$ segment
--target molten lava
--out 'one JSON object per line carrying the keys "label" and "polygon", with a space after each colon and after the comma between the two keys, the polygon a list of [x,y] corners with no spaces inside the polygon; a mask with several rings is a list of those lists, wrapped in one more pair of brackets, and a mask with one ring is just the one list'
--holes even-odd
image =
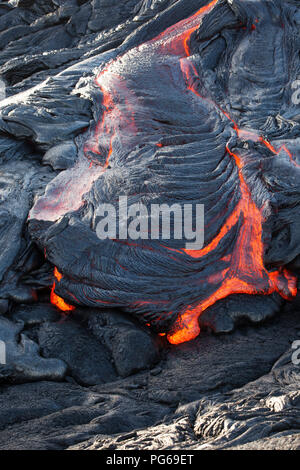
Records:
{"label": "molten lava", "polygon": [[[261,294],[268,295],[276,291],[286,299],[290,299],[297,294],[297,280],[286,270],[268,272],[263,264],[264,248],[262,237],[262,229],[263,221],[262,209],[257,208],[253,201],[248,187],[243,175],[243,163],[240,157],[231,151],[227,145],[227,152],[233,159],[238,170],[241,197],[239,202],[215,238],[200,251],[182,250],[187,255],[193,258],[198,259],[215,250],[231,229],[242,221],[237,240],[232,253],[227,257],[229,267],[211,277],[211,282],[219,284],[217,290],[209,297],[200,301],[197,306],[189,306],[180,314],[171,331],[167,336],[170,343],[177,344],[194,339],[200,332],[198,321],[199,316],[209,307],[218,301],[232,294]],[[179,64],[187,85],[187,90],[203,99],[193,84],[198,76],[195,66],[187,58],[191,56],[189,44],[192,34],[196,31],[203,16],[211,11],[219,0],[214,0],[189,18],[178,23],[171,27],[154,39],[151,43],[159,42],[161,54],[171,54],[178,57]],[[104,166],[107,168],[112,151],[113,138],[115,130],[111,128],[111,122],[118,119],[120,128],[134,128],[134,113],[129,122],[122,114],[114,102],[105,81],[106,70],[99,75],[97,82],[103,94],[103,103],[105,110],[101,123],[97,126],[93,145],[86,147],[86,151],[90,150],[99,155],[103,155]],[[234,120],[215,103],[214,103],[233,124],[234,129],[239,137],[262,142],[272,153],[277,154],[283,149],[287,152],[292,162],[296,165],[289,150],[284,146],[277,151],[270,143],[255,133],[248,130],[239,129]],[[117,84],[128,91],[119,77],[113,77]],[[157,147],[162,147],[162,143],[157,143]],[[257,28],[252,26],[253,31]]]}
{"label": "molten lava", "polygon": [[[170,343],[177,344],[194,339],[200,332],[198,319],[203,312],[218,301],[232,294],[253,294],[269,295],[277,291],[284,299],[292,299],[297,294],[297,279],[285,269],[269,272],[264,265],[263,225],[264,221],[263,208],[258,208],[253,199],[244,174],[243,157],[232,151],[227,143],[225,155],[233,161],[237,171],[240,196],[239,201],[215,237],[203,248],[197,251],[164,247],[173,252],[197,260],[215,251],[232,229],[239,227],[232,252],[222,257],[223,268],[207,278],[207,283],[214,288],[214,293],[188,306],[180,313],[167,338]],[[143,129],[138,129],[135,118],[137,114],[146,115],[140,100],[133,92],[112,62],[97,78],[96,82],[102,93],[103,115],[92,136],[88,140],[84,148],[84,158],[90,164],[83,167],[83,171],[88,171],[91,175],[81,192],[78,200],[82,200],[83,190],[87,190],[98,175],[107,170],[115,150],[128,152],[141,143]],[[292,164],[298,166],[288,148],[284,145],[277,149],[262,136],[254,131],[239,128],[236,122],[216,103],[200,95],[197,85],[200,80],[195,66],[191,60],[190,44],[191,36],[198,28],[204,16],[217,5],[218,0],[214,0],[189,18],[181,21],[147,43],[153,47],[154,52],[158,51],[163,56],[172,56],[172,62],[183,78],[186,85],[186,94],[194,94],[198,99],[209,103],[231,122],[238,138],[261,143],[276,156],[283,150],[287,153]],[[55,267],[55,280],[51,293],[51,302],[63,311],[70,311],[75,308],[54,293],[56,282],[61,282],[62,276]],[[145,301],[131,302],[131,307],[152,304],[161,304],[165,301]],[[252,25],[252,35],[258,34],[259,26]],[[142,248],[138,244],[122,242],[130,247]],[[69,199],[61,211],[63,212],[70,208]],[[159,148],[165,147],[162,142],[154,144]],[[122,71],[122,57],[117,60]],[[95,300],[96,302],[109,304],[109,301]],[[148,251],[154,250],[151,246]]]}
{"label": "molten lava", "polygon": [[56,280],[53,284],[51,291],[50,298],[51,303],[57,307],[59,309],[64,312],[68,312],[72,311],[76,308],[75,307],[65,302],[65,300],[60,297],[55,293],[56,281],[60,282],[63,276],[62,275],[57,269],[55,266],[54,272],[54,276]]}
{"label": "molten lava", "polygon": [[[218,301],[232,294],[270,294],[276,291],[286,299],[290,299],[297,294],[297,280],[286,270],[272,272],[268,273],[263,262],[264,248],[262,240],[262,229],[263,219],[262,210],[258,209],[253,201],[249,190],[242,173],[243,163],[237,154],[232,153],[227,145],[227,150],[235,162],[238,169],[240,184],[241,197],[240,201],[218,234],[209,244],[199,251],[183,250],[186,254],[194,258],[200,258],[215,249],[229,231],[243,216],[243,222],[230,261],[230,266],[217,276],[220,286],[215,293],[195,306],[190,306],[182,313],[173,326],[172,331],[167,336],[170,343],[177,344],[191,340],[198,336],[200,332],[198,318],[206,309]],[[199,10],[196,14],[171,28],[160,36],[169,39],[172,32],[178,27],[188,27],[187,31],[177,36],[167,47],[179,54],[185,53],[185,58],[190,56],[189,42],[192,34],[197,28],[193,23],[206,13],[208,13],[219,1],[215,0],[208,5]],[[187,82],[187,89],[201,97],[196,88],[190,84],[190,68],[197,78],[196,67],[181,58],[180,65]],[[286,146],[282,146],[278,151],[268,142],[261,137],[257,138],[273,153],[278,154],[283,148],[289,156],[293,164],[297,165]],[[238,137],[247,137],[254,140],[255,135],[248,131],[240,130],[237,125],[225,111],[224,114],[233,124]],[[217,279],[214,275],[213,283]]]}

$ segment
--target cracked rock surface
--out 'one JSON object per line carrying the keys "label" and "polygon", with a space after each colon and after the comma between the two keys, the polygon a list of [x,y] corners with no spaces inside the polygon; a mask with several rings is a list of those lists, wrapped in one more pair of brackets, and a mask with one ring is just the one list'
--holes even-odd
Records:
{"label": "cracked rock surface", "polygon": [[[173,38],[175,24],[184,25],[208,0],[0,0],[0,449],[60,450],[71,449],[156,449],[300,449],[300,296],[295,295],[300,266],[300,178],[300,120],[297,84],[300,77],[299,47],[300,8],[298,0],[220,0],[196,25],[183,49],[181,36]],[[131,203],[204,201],[208,209],[206,243],[214,249],[197,259],[182,253],[180,243],[173,240],[167,248],[151,240],[144,248],[97,239],[97,205],[117,199],[119,195],[128,195]],[[165,338],[185,307],[196,306],[212,294],[213,300],[199,318],[200,337],[174,347]],[[222,276],[241,281],[233,295],[216,295],[224,285]],[[51,291],[62,297],[76,309],[65,313],[50,303]],[[250,233],[259,231],[257,242],[244,245]],[[231,230],[217,243],[219,232],[229,225]],[[247,253],[243,273],[240,269],[240,253]],[[168,36],[157,42],[156,38],[171,30],[171,47]]]}
{"label": "cracked rock surface", "polygon": [[[300,449],[299,430],[300,424],[299,365],[291,363],[296,351],[290,348],[300,335],[299,314],[294,310],[283,314],[261,326],[245,326],[232,333],[215,336],[208,332],[191,342],[176,347],[153,343],[155,362],[147,364],[147,369],[123,378],[118,370],[118,357],[112,355],[113,333],[102,318],[102,327],[97,320],[97,329],[92,319],[86,327],[84,312],[72,320],[56,322],[33,323],[26,330],[26,337],[43,338],[40,351],[47,351],[46,358],[41,359],[36,350],[36,361],[29,357],[25,377],[24,369],[27,356],[23,357],[21,370],[17,361],[1,368],[0,414],[1,418],[0,445],[2,449],[170,449]],[[131,323],[129,331],[136,329],[136,336],[147,334]],[[123,318],[123,327],[128,329],[128,318]],[[21,345],[15,339],[14,347],[18,352]],[[85,350],[85,355],[81,357],[79,352]],[[79,345],[73,350],[72,343]]]}

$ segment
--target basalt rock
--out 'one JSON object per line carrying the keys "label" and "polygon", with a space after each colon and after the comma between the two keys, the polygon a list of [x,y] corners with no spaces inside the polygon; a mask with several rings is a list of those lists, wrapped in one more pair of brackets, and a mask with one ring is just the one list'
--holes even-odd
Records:
{"label": "basalt rock", "polygon": [[108,351],[79,325],[72,322],[63,322],[61,323],[46,323],[41,326],[38,333],[38,338],[44,357],[49,358],[58,358],[66,363],[70,371],[70,375],[79,383],[85,385],[94,385],[112,381],[117,378],[112,364],[109,359]]}
{"label": "basalt rock", "polygon": [[117,372],[122,377],[127,377],[138,371],[153,367],[159,360],[159,345],[157,340],[147,331],[142,329],[129,318],[125,317],[122,313],[116,310],[102,309],[95,310],[91,309],[86,312],[88,328],[98,340],[110,350]]}
{"label": "basalt rock", "polygon": [[[294,89],[299,70],[297,8],[294,2],[237,1],[229,2],[215,0],[155,36],[155,28],[151,38],[146,26],[133,33],[121,47],[82,64],[88,69],[98,61],[93,84],[69,84],[73,89],[70,106],[78,99],[78,115],[84,95],[92,100],[94,121],[89,127],[81,117],[60,127],[57,112],[54,120],[46,115],[47,131],[40,118],[26,105],[26,112],[32,121],[30,135],[43,147],[81,132],[76,140],[77,158],[76,163],[53,179],[30,211],[30,233],[59,272],[55,285],[55,294],[74,305],[120,307],[160,333],[166,333],[170,342],[175,344],[192,339],[200,332],[198,320],[204,312],[219,301],[236,294],[273,297],[265,301],[258,298],[260,314],[241,297],[237,297],[238,315],[223,316],[212,322],[212,329],[229,331],[239,319],[264,320],[281,308],[281,298],[292,300],[297,291],[297,272],[290,268],[299,253],[299,120],[294,98]],[[117,223],[123,220],[124,207],[116,204],[120,197],[127,197],[128,207],[141,203],[149,215],[152,204],[205,204],[205,236],[203,249],[186,248],[187,238],[165,240],[162,233],[152,239],[146,225],[146,238],[121,240],[117,234],[111,239],[98,239],[97,230],[100,204],[115,203]],[[25,113],[20,106],[9,111],[3,107],[3,127],[9,132],[11,119],[16,123]],[[43,85],[31,99],[34,109],[39,109],[47,85]],[[57,90],[62,76],[72,76],[72,67],[52,79],[53,90]],[[160,29],[162,16],[158,15],[157,29]],[[215,315],[208,312],[209,320]]]}
{"label": "basalt rock", "polygon": [[139,430],[133,434],[121,433],[117,436],[99,435],[69,448],[85,450],[133,450],[137,449],[144,450],[207,450],[222,449],[299,450],[300,446],[299,426],[300,420],[299,366],[293,365],[292,360],[293,350],[288,350],[274,365],[271,371],[267,374],[239,389],[229,391],[225,393],[215,393],[186,405],[179,405],[171,420],[168,416],[164,421],[145,429]]}
{"label": "basalt rock", "polygon": [[[91,0],[13,0],[0,3],[0,357],[0,447],[4,449],[132,449],[299,448],[299,366],[292,362],[291,344],[297,344],[299,316],[300,228],[300,192],[299,35],[300,13],[298,0]],[[204,204],[205,224],[203,248],[187,250],[188,238],[166,240],[160,232],[158,239],[100,240],[97,234],[101,204],[110,203],[116,207],[116,223],[121,219],[118,200],[126,195],[128,206],[142,203],[150,213],[151,204]]]}
{"label": "basalt rock", "polygon": [[170,346],[167,355],[153,371],[145,371],[130,377],[91,387],[83,386],[72,381],[55,383],[48,381],[1,387],[0,402],[0,449],[29,449],[60,450],[68,448],[83,449],[143,449],[164,451],[168,449],[227,448],[271,448],[286,449],[299,448],[299,366],[292,363],[292,354],[297,352],[288,346],[299,337],[299,313],[291,312],[277,317],[265,325],[244,327],[226,335],[217,336],[204,333],[195,340],[175,347]]}
{"label": "basalt rock", "polygon": [[4,318],[0,318],[1,363],[0,383],[19,383],[46,380],[52,380],[56,381],[63,380],[67,371],[67,367],[65,363],[58,359],[45,359],[39,355],[40,349],[37,344],[24,334],[20,334],[23,328],[22,322],[14,323]]}

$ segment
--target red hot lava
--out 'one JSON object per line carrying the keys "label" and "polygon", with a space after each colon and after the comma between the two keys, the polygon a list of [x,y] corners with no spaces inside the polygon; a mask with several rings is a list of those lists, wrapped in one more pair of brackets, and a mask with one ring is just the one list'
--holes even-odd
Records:
{"label": "red hot lava", "polygon": [[[243,174],[243,159],[226,147],[237,168],[241,195],[239,202],[219,232],[211,242],[199,251],[179,250],[188,256],[198,259],[215,250],[232,228],[242,221],[235,245],[230,255],[226,256],[228,267],[210,277],[207,282],[218,285],[215,292],[205,299],[201,299],[197,305],[189,305],[180,314],[167,338],[170,343],[177,344],[194,339],[200,332],[198,319],[203,312],[218,301],[232,294],[258,294],[267,295],[277,292],[285,299],[290,299],[297,294],[297,279],[285,269],[269,272],[264,265],[264,247],[262,236],[264,219],[263,208],[258,208],[252,198],[251,193]],[[140,105],[132,92],[128,90],[125,80],[111,69],[112,62],[97,78],[96,82],[102,91],[104,111],[102,120],[97,126],[94,136],[86,145],[84,151],[85,155],[90,161],[90,166],[99,165],[105,170],[109,164],[109,160],[114,150],[114,143],[117,135],[118,146],[128,148],[137,143],[137,133],[134,109],[140,109]],[[189,59],[190,55],[189,43],[192,35],[197,29],[204,16],[214,8],[219,0],[214,0],[189,18],[174,25],[148,43],[157,48],[161,54],[175,56],[187,86],[186,93],[193,93],[203,100],[193,83],[192,78],[198,76],[196,68]],[[288,154],[292,163],[296,164],[290,151],[284,146],[277,150],[259,134],[239,128],[232,118],[215,103],[213,103],[232,123],[238,137],[261,142],[273,153],[278,154],[282,149]],[[51,301],[63,311],[69,311],[74,309],[54,293],[55,282],[51,294]],[[55,269],[56,282],[60,281],[62,275]],[[117,103],[116,96],[122,98],[124,108]],[[256,28],[252,28],[252,34],[256,34]]]}
{"label": "red hot lava", "polygon": [[50,297],[51,303],[64,312],[68,312],[72,311],[76,308],[75,307],[66,303],[65,300],[58,296],[55,292],[56,282],[60,282],[63,276],[62,275],[55,266],[54,272],[54,276],[56,280],[54,281],[51,292]]}

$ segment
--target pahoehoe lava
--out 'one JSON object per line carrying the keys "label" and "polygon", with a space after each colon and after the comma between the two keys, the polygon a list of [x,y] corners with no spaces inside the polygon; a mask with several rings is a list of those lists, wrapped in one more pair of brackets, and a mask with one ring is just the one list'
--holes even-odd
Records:
{"label": "pahoehoe lava", "polygon": [[[74,164],[53,179],[31,209],[29,226],[31,235],[44,250],[47,258],[55,267],[55,282],[51,299],[66,312],[77,305],[113,307],[118,305],[161,334],[166,333],[169,341],[176,344],[195,338],[200,332],[198,321],[201,314],[216,302],[233,294],[269,295],[277,293],[289,301],[297,294],[296,266],[299,254],[300,176],[299,161],[299,113],[292,101],[293,85],[299,73],[299,9],[294,1],[214,1],[204,5],[188,17],[168,27],[154,38],[142,41],[103,61],[95,76],[93,87],[94,122],[76,138],[77,156]],[[127,196],[130,204],[205,204],[205,245],[200,251],[185,250],[186,240],[98,240],[96,233],[98,204],[117,202],[120,196]]]}
{"label": "pahoehoe lava", "polygon": [[[73,449],[114,450],[157,450],[162,457],[173,449],[186,455],[205,449],[298,449],[300,445],[300,295],[299,291],[300,253],[300,110],[300,0],[0,0],[0,449],[52,450]],[[191,219],[183,224],[184,237],[169,238],[146,218],[153,206],[193,207],[193,229],[199,219],[194,206],[204,205],[204,245],[191,250]],[[99,227],[105,224],[104,206],[116,209],[116,225],[125,232],[102,241]],[[142,233],[143,238],[125,234],[126,200],[128,211],[143,207],[141,226],[133,216],[126,223]]]}

